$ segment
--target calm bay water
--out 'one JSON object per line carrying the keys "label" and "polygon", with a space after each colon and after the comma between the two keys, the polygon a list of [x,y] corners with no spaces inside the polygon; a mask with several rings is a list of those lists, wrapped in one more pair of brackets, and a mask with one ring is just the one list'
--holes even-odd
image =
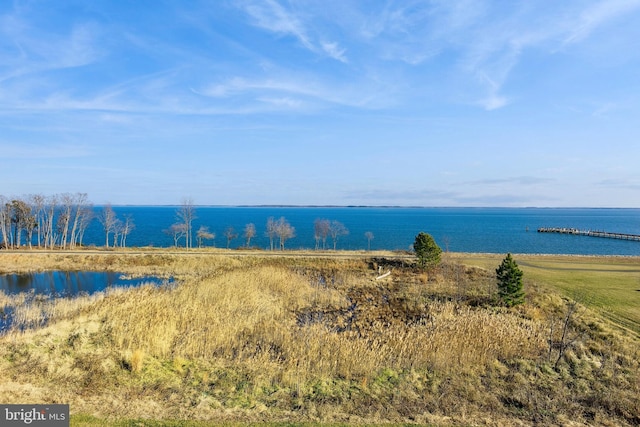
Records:
{"label": "calm bay water", "polygon": [[[370,249],[406,250],[410,248],[417,233],[424,231],[432,235],[443,249],[460,252],[620,255],[640,255],[640,242],[590,237],[539,233],[535,230],[540,227],[567,227],[623,233],[640,234],[640,209],[470,208],[388,208],[366,207],[196,207],[196,218],[193,225],[194,233],[202,224],[216,234],[216,238],[205,242],[206,246],[227,247],[227,241],[223,234],[225,229],[231,225],[240,236],[231,241],[230,248],[236,248],[246,244],[242,235],[246,224],[255,223],[257,233],[250,245],[265,249],[269,247],[269,240],[265,235],[267,219],[285,217],[296,230],[296,236],[286,242],[287,249],[315,248],[314,221],[319,218],[341,221],[348,229],[350,235],[340,236],[337,249],[360,250],[368,248],[365,232],[370,231],[374,234]],[[173,245],[173,238],[162,231],[176,222],[177,207],[124,207],[113,207],[119,218],[131,215],[136,226],[127,239],[127,246],[145,246],[168,247]],[[84,237],[84,244],[104,245],[104,235],[98,222],[94,220]]]}

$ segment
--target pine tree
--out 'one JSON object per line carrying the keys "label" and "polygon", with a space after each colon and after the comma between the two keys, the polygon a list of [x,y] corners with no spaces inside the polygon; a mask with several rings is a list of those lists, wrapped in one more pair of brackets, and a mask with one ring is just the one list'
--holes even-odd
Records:
{"label": "pine tree", "polygon": [[415,239],[413,247],[418,258],[419,263],[422,268],[432,268],[438,265],[440,261],[442,250],[437,244],[431,235],[423,232],[420,232]]}
{"label": "pine tree", "polygon": [[509,252],[502,262],[500,266],[496,269],[496,273],[499,295],[500,300],[507,306],[509,307],[524,303],[525,296],[522,279],[523,273]]}

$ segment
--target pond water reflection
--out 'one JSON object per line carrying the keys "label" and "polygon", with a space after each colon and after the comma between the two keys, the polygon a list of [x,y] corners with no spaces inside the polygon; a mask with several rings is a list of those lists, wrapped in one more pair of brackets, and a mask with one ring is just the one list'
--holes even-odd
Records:
{"label": "pond water reflection", "polygon": [[[14,325],[23,330],[27,328],[45,324],[49,321],[48,316],[44,311],[43,307],[56,298],[71,298],[81,295],[89,295],[115,287],[132,287],[147,284],[158,286],[174,285],[173,279],[164,279],[154,276],[131,277],[122,273],[112,272],[70,271],[48,271],[46,272],[0,275],[0,289],[6,296],[0,303],[0,333],[7,331]],[[25,309],[41,313],[36,320],[23,321],[18,312]]]}
{"label": "pond water reflection", "polygon": [[82,294],[91,294],[104,290],[109,287],[123,287],[134,286],[144,283],[149,283],[160,285],[167,281],[153,276],[138,277],[133,278],[118,272],[67,271],[48,271],[44,272],[0,275],[0,290],[9,295],[24,292],[34,292],[34,294],[58,297],[72,297]]}

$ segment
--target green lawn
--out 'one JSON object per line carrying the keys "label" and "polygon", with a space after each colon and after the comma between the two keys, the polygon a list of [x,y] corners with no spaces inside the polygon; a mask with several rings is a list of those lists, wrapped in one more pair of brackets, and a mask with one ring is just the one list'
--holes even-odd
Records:
{"label": "green lawn", "polygon": [[[569,256],[539,256],[523,255],[513,257],[524,272],[525,283],[529,281],[556,289],[565,295],[599,312],[619,325],[640,334],[640,257],[591,257]],[[496,269],[503,257],[502,255],[457,254],[456,258],[465,264],[478,266],[488,269]]]}

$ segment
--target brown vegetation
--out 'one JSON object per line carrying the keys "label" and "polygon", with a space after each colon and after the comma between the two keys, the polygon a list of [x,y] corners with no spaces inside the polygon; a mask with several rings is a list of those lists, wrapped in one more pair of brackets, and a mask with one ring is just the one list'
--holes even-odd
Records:
{"label": "brown vegetation", "polygon": [[[15,307],[19,312],[17,328],[0,337],[0,402],[70,402],[72,414],[89,414],[103,419],[132,418],[264,421],[374,422],[406,422],[444,424],[531,425],[637,425],[640,421],[640,354],[637,337],[621,333],[596,314],[579,305],[571,313],[564,298],[525,279],[527,303],[512,309],[494,307],[495,279],[492,271],[448,261],[428,275],[405,259],[373,258],[270,257],[259,255],[174,254],[160,251],[148,254],[103,253],[76,255],[62,253],[1,254],[0,271],[67,269],[116,270],[131,274],[174,276],[179,285],[112,290],[72,300],[34,300],[28,304],[19,298],[0,294],[0,308]],[[390,277],[376,282],[379,265],[394,272]]]}

